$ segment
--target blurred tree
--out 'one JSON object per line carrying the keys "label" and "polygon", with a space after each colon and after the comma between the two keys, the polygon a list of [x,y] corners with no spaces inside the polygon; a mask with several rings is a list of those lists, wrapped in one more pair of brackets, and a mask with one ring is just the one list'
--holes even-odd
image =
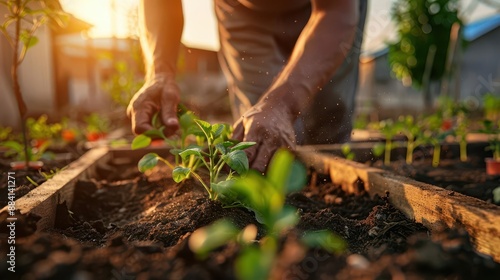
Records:
{"label": "blurred tree", "polygon": [[416,88],[426,90],[429,80],[438,80],[443,77],[446,67],[448,50],[448,46],[450,42],[450,34],[453,24],[457,23],[463,25],[458,16],[459,5],[458,0],[397,0],[394,4],[392,12],[392,17],[396,24],[399,41],[389,44],[389,52],[388,57],[391,68],[396,77],[402,81],[405,85],[411,85]]}

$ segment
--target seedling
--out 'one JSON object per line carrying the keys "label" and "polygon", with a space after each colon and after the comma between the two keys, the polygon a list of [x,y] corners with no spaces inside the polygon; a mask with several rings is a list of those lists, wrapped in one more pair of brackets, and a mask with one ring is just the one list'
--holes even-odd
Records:
{"label": "seedling", "polygon": [[[38,171],[39,173],[44,179],[46,181],[52,178],[56,175],[61,171],[65,169],[67,167],[60,168],[62,169],[57,168],[48,172],[45,172],[40,170]],[[28,176],[26,176],[26,179],[34,185],[38,187],[40,185]]]}
{"label": "seedling", "polygon": [[[203,186],[207,190],[210,199],[218,199],[219,190],[225,186],[224,182],[230,181],[233,177],[234,171],[240,175],[246,174],[249,168],[248,158],[243,150],[254,145],[256,142],[242,142],[235,144],[231,141],[227,141],[227,136],[228,126],[224,124],[216,124],[212,125],[207,122],[200,120],[195,120],[195,122],[205,137],[207,144],[208,152],[204,151],[199,147],[187,148],[179,152],[180,157],[184,160],[192,156],[201,162],[208,169],[209,175],[209,180],[207,184],[191,167],[178,166],[174,168],[172,175],[175,182],[180,182],[188,178],[189,175],[193,175]],[[224,179],[220,180],[221,171],[225,165],[229,166],[231,169]]]}
{"label": "seedling", "polygon": [[401,125],[401,132],[405,135],[407,139],[406,162],[407,164],[411,164],[413,162],[413,158],[414,150],[419,146],[424,143],[423,136],[421,128],[421,124],[416,121],[413,116],[409,115],[404,117],[400,117],[399,121]]}
{"label": "seedling", "polygon": [[62,125],[59,123],[50,123],[52,124],[47,123],[48,118],[47,115],[42,115],[37,119],[33,118],[29,118],[26,120],[26,124],[29,136],[32,140],[32,144],[35,148],[39,148],[39,147],[47,142],[51,144],[52,140],[59,136],[59,135],[62,130]]}
{"label": "seedling", "polygon": [[493,155],[493,159],[496,161],[500,161],[500,120],[495,124],[494,122],[488,119],[482,121],[483,128],[479,131],[481,132],[489,135],[488,139],[489,145],[487,149],[492,151]]}
{"label": "seedling", "polygon": [[[396,122],[391,119],[387,119],[379,122],[376,128],[383,134],[385,138],[384,153],[384,165],[389,165],[391,161],[391,153],[392,149],[396,148],[396,146],[393,142],[394,137],[400,133],[401,133],[401,128],[400,123]],[[379,147],[374,147],[374,154],[382,149]]]}
{"label": "seedling", "polygon": [[[221,189],[220,195],[226,202],[233,201],[233,205],[243,206],[255,213],[257,221],[263,224],[266,230],[266,235],[258,243],[254,242],[257,234],[257,228],[253,225],[248,226],[242,231],[238,231],[229,221],[218,222],[194,232],[189,241],[190,247],[198,256],[206,256],[208,252],[234,239],[242,244],[243,248],[235,263],[235,269],[239,279],[268,279],[278,251],[278,241],[279,233],[288,230],[297,224],[299,218],[296,209],[285,204],[285,199],[287,194],[301,190],[306,182],[306,172],[304,167],[298,162],[294,160],[294,156],[286,150],[278,150],[272,160],[266,177],[256,172],[250,171],[247,176],[234,180],[231,185]],[[315,247],[321,247],[333,253],[343,250],[345,243],[338,237],[328,231],[307,232],[301,240],[306,246]]]}
{"label": "seedling", "polygon": [[[162,126],[137,137],[133,140],[132,147],[135,149],[147,146],[151,141],[150,136],[159,136],[172,145],[177,145],[178,148],[171,149],[171,153],[180,158],[180,163],[176,158],[176,165],[175,167],[167,160],[155,153],[146,154],[139,162],[139,170],[143,172],[152,168],[157,165],[158,161],[162,161],[172,168],[172,177],[174,181],[178,183],[187,179],[191,176],[198,180],[209,194],[209,198],[214,200],[218,199],[218,190],[226,182],[232,179],[235,172],[241,175],[245,174],[249,168],[248,158],[243,150],[254,145],[254,142],[241,142],[236,144],[228,139],[230,132],[229,126],[225,124],[212,124],[198,119],[190,112],[186,112],[179,118],[181,126],[181,134],[178,141],[170,140],[164,135]],[[200,145],[193,145],[187,146],[186,140],[189,135],[195,135],[198,139],[198,144],[206,143],[206,149]],[[196,170],[201,165],[205,166],[209,173],[209,177],[208,181],[204,180]],[[227,175],[222,176],[221,171],[227,165],[231,169]],[[157,118],[153,118],[153,123],[157,123]]]}
{"label": "seedling", "polygon": [[452,126],[447,124],[448,120],[442,118],[442,116],[438,114],[434,114],[427,117],[424,121],[425,129],[423,135],[423,139],[425,143],[428,143],[433,146],[432,166],[435,167],[439,166],[441,153],[441,146],[442,144],[448,136],[453,134]]}
{"label": "seedling", "polygon": [[342,145],[341,148],[342,153],[346,159],[350,160],[354,160],[355,156],[355,154],[352,150],[350,144],[346,143]]}
{"label": "seedling", "polygon": [[496,121],[500,121],[500,97],[498,94],[488,93],[483,96],[484,112],[484,118],[494,122]]}
{"label": "seedling", "polygon": [[0,146],[6,148],[7,150],[4,155],[7,157],[13,157],[15,161],[37,161],[43,158],[50,158],[50,153],[47,153],[46,151],[50,145],[50,142],[47,141],[41,144],[37,147],[30,146],[28,150],[26,155],[25,151],[24,146],[21,142],[13,140],[9,140],[1,143],[0,142]]}
{"label": "seedling", "polygon": [[92,113],[89,115],[84,117],[84,121],[86,125],[85,132],[87,140],[91,142],[99,140],[105,137],[107,133],[109,133],[111,125],[109,119],[104,116],[97,113]]}

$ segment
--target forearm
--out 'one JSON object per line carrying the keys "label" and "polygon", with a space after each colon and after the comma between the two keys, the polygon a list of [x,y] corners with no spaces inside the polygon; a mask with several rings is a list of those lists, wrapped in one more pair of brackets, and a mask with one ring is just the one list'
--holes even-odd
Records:
{"label": "forearm", "polygon": [[181,0],[141,0],[139,12],[141,33],[141,44],[143,51],[146,66],[147,78],[152,79],[159,74],[164,75],[174,75],[176,71],[176,66],[184,21]]}
{"label": "forearm", "polygon": [[328,0],[315,0],[313,4],[313,10],[309,21],[302,32],[296,44],[289,61],[270,88],[261,100],[272,104],[284,105],[293,118],[297,117],[317,92],[333,75],[343,62],[354,40],[359,16],[359,1],[347,0],[332,1]]}

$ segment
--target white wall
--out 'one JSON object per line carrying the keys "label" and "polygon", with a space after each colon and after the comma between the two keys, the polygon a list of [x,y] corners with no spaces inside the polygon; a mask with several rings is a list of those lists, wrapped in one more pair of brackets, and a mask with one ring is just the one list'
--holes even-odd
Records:
{"label": "white wall", "polygon": [[[26,103],[28,107],[28,113],[35,114],[41,112],[50,112],[54,110],[54,96],[55,92],[52,49],[49,27],[43,26],[36,32],[39,42],[33,47],[29,49],[26,57],[19,70],[19,78],[22,92]],[[10,72],[12,51],[10,46],[2,34],[0,40],[0,125],[17,127],[19,124],[19,119],[17,111],[17,104],[13,95],[12,90],[11,74]],[[4,15],[6,11],[4,6],[0,5],[0,14]]]}

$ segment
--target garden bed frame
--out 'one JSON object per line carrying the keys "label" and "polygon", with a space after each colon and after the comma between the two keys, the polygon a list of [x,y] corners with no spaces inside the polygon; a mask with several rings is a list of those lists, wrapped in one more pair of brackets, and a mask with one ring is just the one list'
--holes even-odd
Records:
{"label": "garden bed frame", "polygon": [[[319,173],[329,175],[334,183],[341,185],[344,190],[351,193],[359,193],[365,189],[372,195],[386,196],[389,192],[389,201],[409,218],[421,223],[432,231],[440,230],[444,227],[462,226],[470,235],[478,251],[492,257],[495,261],[500,262],[500,207],[468,196],[392,174],[392,173],[320,152],[316,146],[299,147],[297,152],[300,158],[309,166]],[[45,230],[53,227],[55,221],[57,205],[66,203],[69,209],[73,201],[74,188],[77,181],[83,179],[91,179],[95,176],[98,166],[107,166],[108,162],[133,163],[138,161],[143,154],[150,152],[165,153],[168,149],[162,148],[135,150],[120,148],[113,148],[99,147],[91,150],[55,176],[16,201],[16,208],[22,215],[33,214],[41,217],[37,224],[37,230]],[[0,212],[0,219],[6,221],[8,208],[4,207]],[[324,151],[329,149],[324,146],[319,150]]]}

